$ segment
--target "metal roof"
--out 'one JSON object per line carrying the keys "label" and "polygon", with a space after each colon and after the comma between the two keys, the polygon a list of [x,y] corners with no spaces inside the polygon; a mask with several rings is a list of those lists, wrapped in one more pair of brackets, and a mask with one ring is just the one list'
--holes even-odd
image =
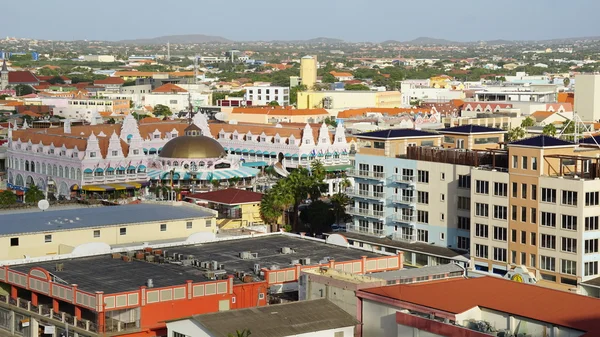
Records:
{"label": "metal roof", "polygon": [[374,273],[370,274],[371,277],[376,278],[382,279],[388,281],[395,280],[416,278],[420,277],[437,275],[441,274],[457,272],[464,272],[464,269],[460,266],[454,263],[449,263],[441,265],[434,266],[430,266],[418,268],[405,269],[393,271]]}
{"label": "metal roof", "polygon": [[185,205],[143,204],[131,205],[96,207],[62,210],[29,212],[5,214],[0,214],[0,236],[28,233],[58,231],[94,227],[101,227],[124,224],[163,221],[194,218],[213,217],[212,213],[197,206]]}
{"label": "metal roof", "polygon": [[541,135],[537,136],[523,139],[509,143],[508,145],[511,146],[515,145],[519,146],[538,147],[540,148],[549,147],[574,146],[574,143],[557,138],[545,135]]}
{"label": "metal roof", "polygon": [[387,130],[382,130],[357,134],[356,137],[383,138],[383,139],[398,138],[423,137],[439,137],[439,134],[419,130],[409,129],[391,129]]}

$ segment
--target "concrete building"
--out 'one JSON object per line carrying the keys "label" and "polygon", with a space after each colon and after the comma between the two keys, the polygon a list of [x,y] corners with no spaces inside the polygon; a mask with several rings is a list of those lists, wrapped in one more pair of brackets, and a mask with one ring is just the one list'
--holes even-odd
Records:
{"label": "concrete building", "polygon": [[301,84],[305,86],[309,91],[315,86],[317,79],[317,71],[318,65],[316,56],[303,56],[300,61],[300,72]]}
{"label": "concrete building", "polygon": [[181,111],[187,111],[189,107],[190,103],[196,107],[212,105],[212,95],[198,92],[192,92],[171,83],[167,83],[153,90],[152,93],[145,96],[144,104],[153,107],[159,104],[169,107],[173,113],[177,113]]}
{"label": "concrete building", "polygon": [[312,91],[298,92],[298,98],[297,105],[298,109],[314,109],[318,108],[333,109],[371,108],[397,108],[401,106],[402,94],[398,91],[334,91]]}
{"label": "concrete building", "polygon": [[167,322],[168,336],[173,337],[189,336],[200,337],[227,337],[246,330],[257,336],[284,337],[354,337],[357,320],[326,299],[318,299],[320,300],[296,302],[265,307],[198,315],[185,319]]}
{"label": "concrete building", "polygon": [[276,102],[280,106],[289,106],[289,95],[290,87],[260,86],[251,86],[245,88],[246,91],[244,95],[244,100],[252,102],[252,106],[268,106],[272,102]]}
{"label": "concrete building", "polygon": [[260,204],[264,194],[235,188],[229,188],[229,189],[186,195],[186,199],[203,206],[218,212],[218,217],[217,224],[218,228],[227,229],[234,228],[249,227],[264,224],[260,214]]}
{"label": "concrete building", "polygon": [[111,246],[136,243],[136,242],[177,239],[185,240],[196,233],[204,232],[215,233],[217,229],[216,222],[217,212],[187,203],[179,203],[174,205],[158,204],[147,204],[112,207],[99,207],[91,208],[5,214],[0,215],[0,222],[7,224],[23,224],[19,226],[4,226],[0,231],[0,260],[16,260],[24,257],[33,258],[51,255],[80,254],[87,250],[92,250],[100,246]]}
{"label": "concrete building", "polygon": [[600,75],[576,75],[575,78],[576,83],[575,86],[575,100],[574,109],[583,121],[596,121],[600,120]]}
{"label": "concrete building", "polygon": [[103,87],[106,92],[114,93],[118,93],[125,82],[122,78],[118,77],[107,77],[107,78],[99,80],[95,80],[94,83],[95,86],[99,86]]}
{"label": "concrete building", "polygon": [[231,122],[244,123],[269,124],[286,123],[296,123],[311,124],[322,123],[324,119],[330,116],[327,110],[322,108],[316,109],[293,109],[289,107],[235,107],[227,115],[227,121]]}
{"label": "concrete building", "polygon": [[[130,108],[129,100],[123,99],[112,99],[90,98],[88,99],[71,99],[60,101],[62,100],[55,100],[53,111],[53,115],[59,116],[66,119],[73,119],[77,120],[82,119],[91,122],[99,115],[104,112],[108,112],[112,114],[123,115],[129,114]],[[63,102],[67,103],[65,105],[61,104]]]}
{"label": "concrete building", "polygon": [[112,63],[116,61],[115,57],[112,55],[82,55],[81,57],[80,55],[80,60],[87,62],[93,62],[108,63]]}
{"label": "concrete building", "polygon": [[590,337],[600,335],[600,330],[594,313],[600,310],[600,300],[524,284],[518,282],[490,277],[469,279],[455,279],[442,282],[428,282],[413,284],[405,284],[358,290],[360,319],[359,336],[436,336],[453,337],[457,336],[472,337],[499,336],[561,337],[566,336]]}

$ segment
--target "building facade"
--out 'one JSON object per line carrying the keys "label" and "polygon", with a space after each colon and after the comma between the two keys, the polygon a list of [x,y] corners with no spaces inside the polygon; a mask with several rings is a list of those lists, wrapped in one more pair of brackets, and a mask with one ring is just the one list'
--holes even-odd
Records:
{"label": "building facade", "polygon": [[250,87],[246,87],[246,92],[243,98],[247,101],[251,101],[253,106],[266,106],[273,102],[277,102],[279,106],[289,106],[289,87],[261,86],[252,86]]}

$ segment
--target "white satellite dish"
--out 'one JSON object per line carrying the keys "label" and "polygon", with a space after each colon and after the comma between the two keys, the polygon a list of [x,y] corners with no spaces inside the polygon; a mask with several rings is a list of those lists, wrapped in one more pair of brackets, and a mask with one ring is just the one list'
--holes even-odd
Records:
{"label": "white satellite dish", "polygon": [[43,211],[47,210],[49,207],[50,206],[48,201],[45,199],[43,199],[38,202],[38,208]]}

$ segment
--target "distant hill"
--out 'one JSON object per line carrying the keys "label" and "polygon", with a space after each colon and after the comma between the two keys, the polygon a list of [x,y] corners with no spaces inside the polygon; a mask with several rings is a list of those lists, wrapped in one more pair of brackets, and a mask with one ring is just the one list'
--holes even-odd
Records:
{"label": "distant hill", "polygon": [[460,44],[460,43],[444,39],[440,39],[428,37],[419,37],[415,39],[410,41],[404,42],[405,44],[418,45],[445,45]]}
{"label": "distant hill", "polygon": [[157,44],[165,44],[168,42],[175,44],[189,44],[212,43],[228,43],[235,42],[230,40],[223,37],[217,36],[212,36],[200,34],[191,34],[187,35],[176,35],[164,36],[152,38],[145,39],[125,40],[119,41],[120,43],[137,44],[144,44],[148,45]]}
{"label": "distant hill", "polygon": [[319,38],[315,38],[306,40],[275,40],[269,41],[267,42],[276,43],[299,44],[341,44],[346,43],[345,41],[341,39],[331,38],[321,37],[317,37]]}

